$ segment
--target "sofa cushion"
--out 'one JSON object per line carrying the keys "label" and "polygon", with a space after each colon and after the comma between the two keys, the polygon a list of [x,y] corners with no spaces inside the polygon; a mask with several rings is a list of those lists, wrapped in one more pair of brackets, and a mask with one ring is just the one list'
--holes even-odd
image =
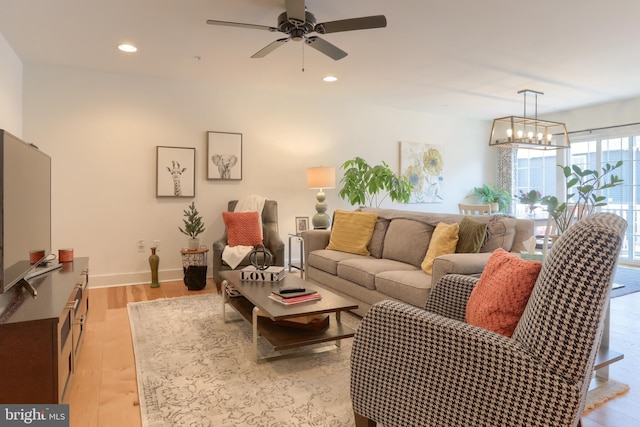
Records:
{"label": "sofa cushion", "polygon": [[377,215],[373,213],[357,212],[352,212],[340,210],[336,210],[334,214],[334,219],[329,244],[326,249],[339,251],[362,255],[370,255],[367,247],[371,239],[376,222]]}
{"label": "sofa cushion", "polygon": [[407,263],[419,268],[423,260],[433,233],[434,226],[421,222],[409,219],[399,218],[391,219],[384,241],[383,252],[383,258]]}
{"label": "sofa cushion", "polygon": [[507,251],[510,251],[514,241],[516,230],[516,224],[517,220],[515,218],[500,214],[496,215],[492,215],[487,223],[487,229],[486,238],[484,243],[479,252],[493,252],[496,248],[501,248]]}
{"label": "sofa cushion", "polygon": [[349,259],[339,262],[337,268],[337,276],[370,289],[375,289],[375,279],[376,275],[382,272],[394,270],[416,270],[415,266],[397,261],[384,259],[368,258],[361,257]]}
{"label": "sofa cushion", "polygon": [[390,297],[409,304],[419,307],[424,307],[431,290],[431,286],[432,278],[417,267],[411,270],[398,271],[388,271],[378,274],[375,279],[376,290]]}
{"label": "sofa cushion", "polygon": [[239,246],[254,246],[263,242],[260,226],[258,212],[254,211],[246,212],[222,212],[223,219],[227,232],[228,244],[230,247]]}
{"label": "sofa cushion", "polygon": [[360,258],[365,259],[369,258],[368,256],[352,254],[346,252],[322,249],[323,250],[316,250],[309,253],[307,264],[333,275],[337,275],[337,267],[339,262],[353,258]]}
{"label": "sofa cushion", "polygon": [[465,216],[460,223],[460,226],[458,235],[459,237],[455,252],[458,253],[478,253],[484,242],[487,228],[487,224],[482,223]]}
{"label": "sofa cushion", "polygon": [[390,220],[378,217],[368,247],[371,256],[378,258],[382,258],[384,240],[388,227],[390,223]]}
{"label": "sofa cushion", "polygon": [[421,270],[430,275],[432,274],[433,261],[437,256],[448,254],[455,253],[458,240],[459,225],[458,223],[448,224],[441,222],[436,227],[433,233],[430,243],[423,261],[421,264]]}
{"label": "sofa cushion", "polygon": [[487,329],[511,337],[526,306],[542,266],[542,262],[522,259],[518,256],[499,248],[492,253],[480,278],[470,295],[466,309],[466,317],[467,323]]}

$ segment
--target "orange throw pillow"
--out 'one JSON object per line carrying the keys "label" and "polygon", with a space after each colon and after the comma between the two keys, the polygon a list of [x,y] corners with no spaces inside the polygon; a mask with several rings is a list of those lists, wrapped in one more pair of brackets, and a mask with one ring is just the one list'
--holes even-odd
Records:
{"label": "orange throw pillow", "polygon": [[223,212],[222,215],[227,231],[228,244],[230,247],[237,246],[254,246],[263,242],[260,229],[258,212],[252,211],[250,212]]}
{"label": "orange throw pillow", "polygon": [[471,294],[466,307],[466,319],[468,324],[477,326],[511,337],[525,308],[543,264],[539,261],[525,260],[498,247],[492,254],[479,280]]}

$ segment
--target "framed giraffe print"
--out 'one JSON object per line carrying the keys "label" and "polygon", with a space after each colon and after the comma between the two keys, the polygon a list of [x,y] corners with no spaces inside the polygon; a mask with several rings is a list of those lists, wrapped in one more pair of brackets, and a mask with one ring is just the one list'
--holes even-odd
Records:
{"label": "framed giraffe print", "polygon": [[207,180],[242,180],[242,133],[237,133],[221,132],[209,131],[207,141]]}
{"label": "framed giraffe print", "polygon": [[195,197],[195,148],[179,147],[157,146],[156,151],[157,168],[156,169],[156,197]]}

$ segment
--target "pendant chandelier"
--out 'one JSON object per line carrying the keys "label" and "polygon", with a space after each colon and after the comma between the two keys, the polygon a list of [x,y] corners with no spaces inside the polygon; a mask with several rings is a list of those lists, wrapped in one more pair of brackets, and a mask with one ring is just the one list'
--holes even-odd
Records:
{"label": "pendant chandelier", "polygon": [[[546,120],[541,120],[537,118],[537,99],[538,95],[544,95],[540,92],[526,89],[517,92],[524,95],[524,112],[523,117],[511,116],[495,119],[493,125],[489,142],[489,146],[508,148],[514,148],[548,150],[554,150],[568,148],[570,143],[565,124]],[[527,94],[533,94],[535,98],[535,109],[533,118],[527,117]]]}

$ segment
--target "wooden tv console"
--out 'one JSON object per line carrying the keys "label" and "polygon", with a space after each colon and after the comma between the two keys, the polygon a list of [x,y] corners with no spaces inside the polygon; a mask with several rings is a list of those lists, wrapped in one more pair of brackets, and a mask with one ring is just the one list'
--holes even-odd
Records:
{"label": "wooden tv console", "polygon": [[65,391],[74,370],[75,360],[81,341],[89,305],[87,288],[88,282],[88,258],[75,258],[73,262],[63,264],[61,268],[29,280],[38,293],[34,299],[22,286],[16,285],[0,297],[0,404],[33,404],[62,403]]}

